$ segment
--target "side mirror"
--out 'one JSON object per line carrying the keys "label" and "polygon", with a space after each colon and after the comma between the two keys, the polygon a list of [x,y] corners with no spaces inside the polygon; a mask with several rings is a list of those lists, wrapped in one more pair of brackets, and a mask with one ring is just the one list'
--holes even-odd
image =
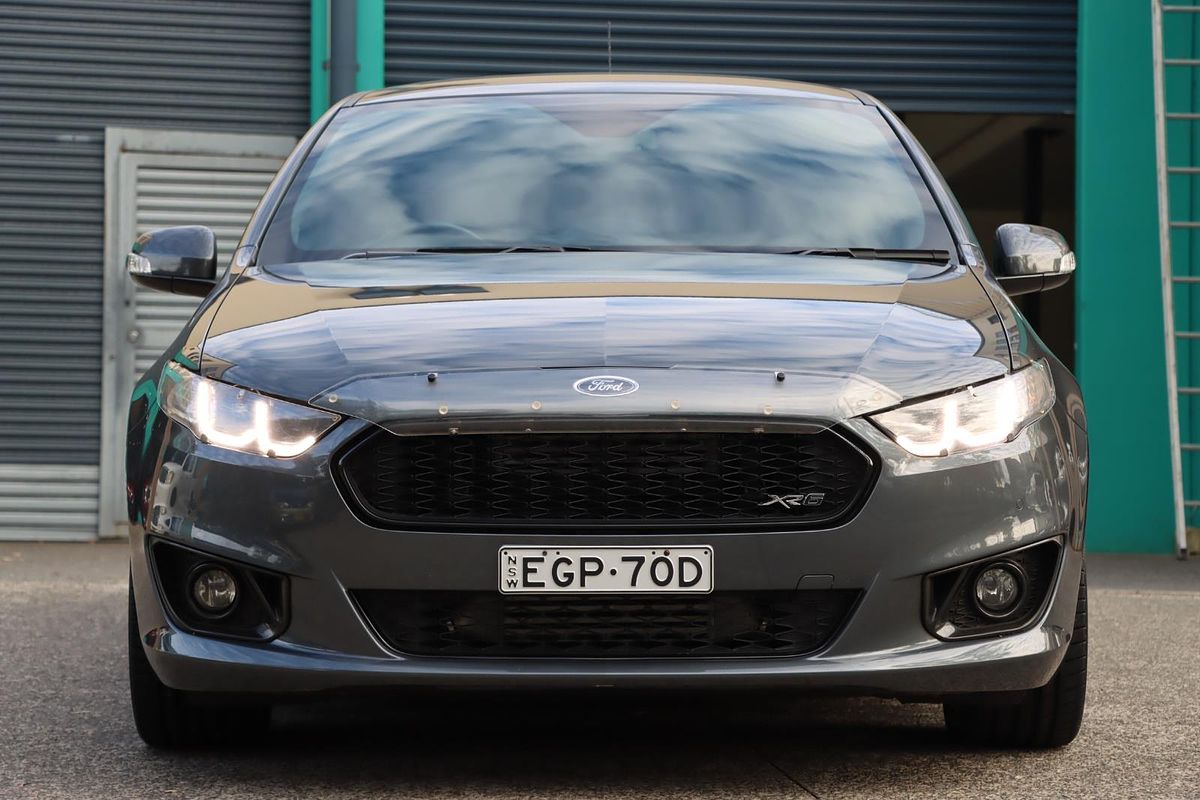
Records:
{"label": "side mirror", "polygon": [[136,283],[149,288],[178,294],[205,297],[216,283],[217,263],[217,245],[215,235],[209,228],[201,226],[179,226],[152,231],[138,237],[126,258],[126,267],[130,276]]}
{"label": "side mirror", "polygon": [[1075,269],[1075,257],[1063,236],[1049,228],[1034,225],[1012,223],[1001,225],[996,232],[996,246],[992,268],[1001,285],[1010,296],[1047,290],[1066,284]]}

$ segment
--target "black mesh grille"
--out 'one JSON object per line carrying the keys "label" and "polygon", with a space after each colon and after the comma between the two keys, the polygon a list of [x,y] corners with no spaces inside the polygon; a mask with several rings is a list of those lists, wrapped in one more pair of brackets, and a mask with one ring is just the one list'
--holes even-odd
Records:
{"label": "black mesh grille", "polygon": [[571,525],[654,525],[710,521],[717,524],[785,523],[790,527],[827,524],[850,513],[867,490],[874,473],[872,462],[838,433],[825,433],[676,432],[495,434],[402,436],[381,432],[360,443],[341,462],[342,476],[366,516],[388,523]]}
{"label": "black mesh grille", "polygon": [[702,596],[605,596],[501,595],[495,592],[362,590],[351,593],[380,636],[395,650],[414,655],[451,656],[631,658],[799,655],[813,652],[829,641],[853,606],[859,592],[852,590],[741,592],[719,592]]}

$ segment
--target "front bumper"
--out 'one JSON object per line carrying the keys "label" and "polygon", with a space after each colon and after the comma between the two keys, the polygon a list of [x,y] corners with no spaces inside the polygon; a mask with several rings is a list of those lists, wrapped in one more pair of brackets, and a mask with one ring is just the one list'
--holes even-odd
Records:
{"label": "front bumper", "polygon": [[950,643],[939,642],[897,650],[792,658],[746,659],[681,659],[645,661],[402,658],[388,655],[364,656],[293,646],[281,641],[262,646],[215,640],[166,627],[155,630],[149,652],[157,675],[171,687],[194,691],[274,693],[408,686],[494,688],[639,687],[672,688],[779,688],[834,691],[869,695],[937,698],[948,694],[1018,690],[1043,686],[1057,669],[1069,641],[1069,618],[1074,614],[1073,592],[1059,592],[1042,624],[1028,631],[995,639]]}
{"label": "front bumper", "polygon": [[[330,456],[367,425],[350,419],[302,458],[274,462],[201,444],[173,422],[165,424],[154,472],[165,463],[179,464],[170,507],[152,482],[145,487],[147,518],[131,535],[133,575],[140,629],[154,670],[169,687],[193,691],[293,693],[398,686],[491,687],[775,687],[908,697],[1029,689],[1047,683],[1069,644],[1082,561],[1083,433],[1056,411],[1010,443],[985,452],[932,460],[910,457],[867,422],[847,423],[882,459],[877,487],[856,517],[835,529],[802,532],[620,535],[454,533],[381,530],[353,516],[330,477]],[[861,589],[861,600],[838,635],[821,652],[806,656],[638,659],[447,658],[406,656],[388,650],[361,617],[346,592],[356,589],[494,590],[497,549],[502,545],[711,545],[718,563],[718,591],[793,590],[805,575],[833,576],[834,587]],[[146,554],[147,534],[291,576],[291,624],[281,637],[266,643],[239,642],[188,633],[172,623],[155,589]],[[1019,633],[949,643],[930,635],[920,617],[923,575],[1056,536],[1064,538],[1063,558],[1049,602],[1031,627]]]}

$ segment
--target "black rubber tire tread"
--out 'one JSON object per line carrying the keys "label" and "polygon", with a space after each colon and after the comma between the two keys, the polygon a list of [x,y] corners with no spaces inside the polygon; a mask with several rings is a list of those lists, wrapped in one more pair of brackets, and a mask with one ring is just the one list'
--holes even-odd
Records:
{"label": "black rubber tire tread", "polygon": [[1087,655],[1087,582],[1085,565],[1081,573],[1073,632],[1064,660],[1047,685],[1021,694],[1020,698],[1005,698],[995,702],[972,700],[959,701],[947,700],[943,705],[946,726],[952,737],[972,744],[1003,748],[1044,749],[1062,747],[1074,740],[1080,728],[1086,699]]}
{"label": "black rubber tire tread", "polygon": [[176,699],[172,695],[172,690],[162,684],[155,674],[144,651],[138,628],[134,596],[131,580],[128,595],[128,668],[131,703],[136,728],[143,741],[152,747],[161,748],[169,747],[175,744],[171,721],[176,714]]}
{"label": "black rubber tire tread", "polygon": [[144,651],[137,622],[133,589],[131,580],[128,595],[128,665],[131,702],[136,729],[145,743],[153,748],[166,749],[198,745],[241,742],[266,730],[270,720],[270,706],[261,704],[209,707],[196,705],[186,693],[166,686],[157,677]]}

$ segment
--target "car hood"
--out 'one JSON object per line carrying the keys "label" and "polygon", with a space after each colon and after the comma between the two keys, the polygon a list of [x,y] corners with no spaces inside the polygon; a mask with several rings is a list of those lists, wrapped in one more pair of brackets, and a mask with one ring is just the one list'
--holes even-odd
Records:
{"label": "car hood", "polygon": [[[728,415],[800,420],[825,425],[908,400],[1000,376],[1011,367],[1007,338],[994,308],[974,276],[961,266],[763,254],[681,254],[600,252],[413,256],[253,267],[241,275],[223,299],[202,346],[201,373],[273,395],[292,398],[391,427],[459,425],[514,414],[543,420],[601,416]],[[639,389],[619,396],[591,396],[575,382],[595,375],[616,375]]]}

